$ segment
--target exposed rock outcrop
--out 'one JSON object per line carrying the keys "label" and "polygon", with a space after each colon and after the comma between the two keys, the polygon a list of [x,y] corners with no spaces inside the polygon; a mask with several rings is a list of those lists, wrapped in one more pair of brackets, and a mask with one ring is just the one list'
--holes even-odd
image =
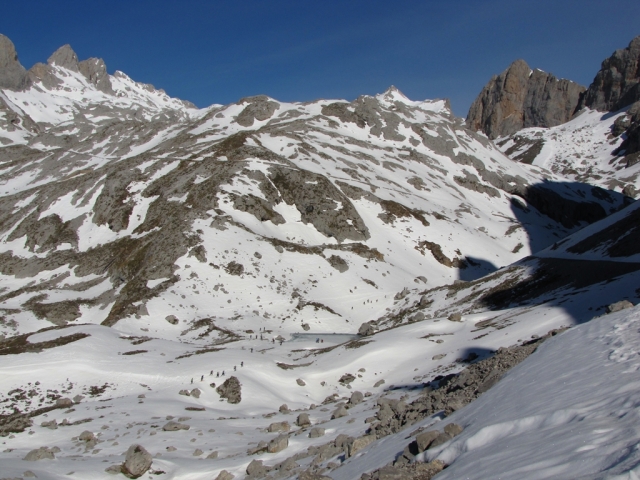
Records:
{"label": "exposed rock outcrop", "polygon": [[18,60],[18,56],[14,45],[9,38],[0,33],[0,88],[8,88],[14,90],[19,90],[28,85],[28,77],[25,69]]}
{"label": "exposed rock outcrop", "polygon": [[536,69],[532,71],[524,60],[516,60],[501,74],[492,78],[472,104],[467,117],[467,125],[472,129],[483,132],[493,139],[512,134],[523,128],[532,127],[552,127],[568,121],[574,113],[585,87],[566,79],[558,79],[551,74]]}
{"label": "exposed rock outcrop", "polygon": [[640,100],[640,35],[632,40],[627,48],[617,50],[608,58],[603,61],[600,70],[596,75],[592,83],[585,92],[580,102],[579,108],[586,107],[602,111],[615,111],[630,105]]}

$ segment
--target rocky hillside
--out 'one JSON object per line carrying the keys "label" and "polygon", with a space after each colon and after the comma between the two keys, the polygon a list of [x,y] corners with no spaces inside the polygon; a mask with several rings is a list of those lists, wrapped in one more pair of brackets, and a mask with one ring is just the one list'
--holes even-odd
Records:
{"label": "rocky hillside", "polygon": [[467,115],[467,124],[471,129],[484,132],[491,139],[508,136],[524,128],[535,127],[552,127],[566,122],[573,116],[585,88],[569,80],[555,78],[553,75],[537,69],[533,71],[524,60],[516,60],[505,71],[491,79],[473,103]]}
{"label": "rocky hillside", "polygon": [[585,185],[571,184],[511,162],[484,138],[465,128],[442,101],[412,102],[394,88],[376,97],[363,96],[352,102],[328,100],[292,105],[262,96],[243,99],[234,104],[198,110],[120,72],[106,76],[103,62],[93,59],[81,62],[67,45],[27,72],[29,86],[2,90],[0,233],[3,330],[4,335],[73,322],[104,323],[171,337],[186,329],[196,335],[212,325],[239,333],[253,317],[285,334],[301,330],[355,332],[362,322],[385,315],[398,292],[476,278],[553,243],[581,225],[597,220],[622,206],[622,196]]}

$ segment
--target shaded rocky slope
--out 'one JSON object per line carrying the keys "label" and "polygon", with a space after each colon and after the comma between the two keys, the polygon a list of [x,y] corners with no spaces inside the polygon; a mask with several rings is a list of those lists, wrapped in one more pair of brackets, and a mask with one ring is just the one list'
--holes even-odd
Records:
{"label": "shaded rocky slope", "polygon": [[484,132],[491,139],[508,136],[524,128],[533,127],[552,127],[564,123],[572,117],[579,103],[580,98],[585,88],[569,80],[555,78],[553,75],[537,69],[533,70],[522,60],[517,60],[498,76],[494,76],[483,89],[471,106],[467,116],[467,124],[471,129]]}

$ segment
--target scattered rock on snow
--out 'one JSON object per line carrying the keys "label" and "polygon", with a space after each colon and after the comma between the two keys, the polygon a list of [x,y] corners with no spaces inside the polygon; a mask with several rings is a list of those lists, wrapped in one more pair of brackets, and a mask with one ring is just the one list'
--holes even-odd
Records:
{"label": "scattered rock on snow", "polygon": [[239,381],[235,376],[231,376],[221,385],[215,390],[223,399],[227,399],[227,403],[236,404],[241,402],[241,385]]}
{"label": "scattered rock on snow", "polygon": [[309,438],[315,438],[319,437],[324,436],[325,432],[325,429],[320,427],[315,427],[310,430],[309,434]]}
{"label": "scattered rock on snow", "polygon": [[127,451],[125,461],[122,466],[122,473],[129,478],[138,478],[148,471],[152,462],[152,456],[145,448],[140,445],[135,444],[130,446]]}
{"label": "scattered rock on snow", "polygon": [[48,447],[40,447],[40,448],[32,450],[22,459],[28,461],[37,461],[45,459],[49,459],[53,460],[55,457],[56,450]]}
{"label": "scattered rock on snow", "polygon": [[165,431],[170,431],[189,430],[190,426],[186,424],[181,423],[174,421],[170,421],[164,425],[162,429]]}
{"label": "scattered rock on snow", "polygon": [[235,478],[234,475],[225,470],[222,470],[218,475],[215,480],[232,480]]}
{"label": "scattered rock on snow", "polygon": [[192,390],[191,389],[190,396],[197,398],[199,398],[202,392],[199,388],[196,388]]}
{"label": "scattered rock on snow", "polygon": [[296,421],[296,425],[300,427],[310,426],[311,424],[310,418],[308,414],[306,413],[303,413],[299,414]]}
{"label": "scattered rock on snow", "polygon": [[351,395],[349,402],[350,405],[356,405],[362,402],[364,398],[363,394],[362,393],[358,391],[354,391]]}
{"label": "scattered rock on snow", "polygon": [[416,436],[416,441],[419,453],[428,449],[431,444],[441,433],[435,430],[430,431],[424,432]]}
{"label": "scattered rock on snow", "polygon": [[297,380],[296,378],[296,383],[300,386],[305,386],[306,384],[306,382],[303,382],[305,381],[299,378]]}
{"label": "scattered rock on snow", "polygon": [[376,333],[376,328],[372,322],[365,322],[359,327],[358,334],[361,336],[368,336],[372,335]]}
{"label": "scattered rock on snow", "polygon": [[365,435],[347,443],[346,453],[347,457],[350,457],[367,446],[372,443],[376,440],[376,435]]}
{"label": "scattered rock on snow", "polygon": [[632,308],[634,306],[630,301],[626,300],[622,300],[614,303],[607,306],[606,311],[608,313],[612,313],[620,311],[625,309]]}
{"label": "scattered rock on snow", "polygon": [[348,415],[348,412],[344,405],[340,405],[332,414],[331,419],[335,419],[343,417]]}
{"label": "scattered rock on snow", "polygon": [[290,430],[290,426],[288,422],[284,421],[285,422],[275,422],[270,424],[267,428],[268,432],[287,432]]}
{"label": "scattered rock on snow", "polygon": [[267,450],[270,453],[276,453],[282,451],[288,447],[288,436],[282,435],[274,439],[269,442]]}
{"label": "scattered rock on snow", "polygon": [[166,321],[173,325],[177,325],[179,322],[178,318],[174,315],[169,315],[165,317],[165,319]]}

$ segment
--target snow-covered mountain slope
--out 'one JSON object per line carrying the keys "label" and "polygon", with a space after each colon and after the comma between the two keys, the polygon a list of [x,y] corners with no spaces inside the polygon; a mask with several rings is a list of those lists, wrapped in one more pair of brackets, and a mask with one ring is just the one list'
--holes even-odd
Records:
{"label": "snow-covered mountain slope", "polygon": [[202,321],[240,333],[248,329],[249,319],[260,318],[264,326],[284,335],[305,329],[321,332],[355,332],[362,322],[380,317],[393,308],[395,294],[407,288],[415,290],[478,277],[559,240],[574,229],[622,207],[623,196],[583,185],[562,183],[554,177],[511,162],[482,137],[467,130],[442,101],[411,102],[393,87],[377,97],[362,97],[353,102],[323,100],[307,104],[281,103],[266,97],[252,97],[231,105],[195,110],[117,74],[106,93],[74,69],[73,55],[62,47],[26,91],[3,90],[8,104],[23,112],[12,135],[23,125],[22,137],[1,149],[0,247],[5,334],[38,330],[49,323],[94,322],[173,339],[187,328],[186,338],[199,335]]}
{"label": "snow-covered mountain slope", "polygon": [[623,131],[616,127],[627,117],[628,107],[616,113],[600,112],[586,108],[580,112],[571,120],[561,125],[549,128],[526,128],[510,136],[496,140],[496,144],[506,155],[515,160],[550,170],[559,175],[570,180],[601,186],[608,189],[621,191],[627,187],[626,193],[635,197],[635,190],[640,188],[638,177],[640,170],[640,164],[629,162],[620,148],[624,139]]}

